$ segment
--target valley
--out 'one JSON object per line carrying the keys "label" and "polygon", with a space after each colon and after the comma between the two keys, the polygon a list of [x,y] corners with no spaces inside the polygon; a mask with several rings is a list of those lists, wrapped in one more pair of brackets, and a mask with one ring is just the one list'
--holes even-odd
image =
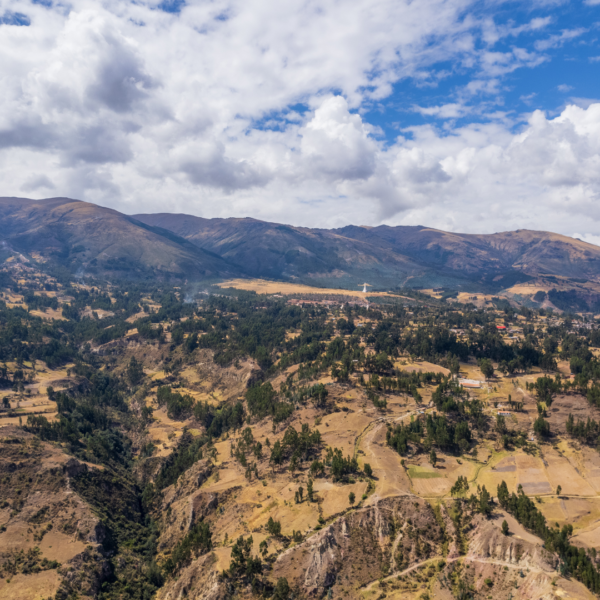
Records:
{"label": "valley", "polygon": [[292,598],[430,599],[437,598],[591,598],[600,591],[599,543],[600,525],[600,387],[600,333],[594,316],[484,301],[481,305],[437,298],[435,293],[364,294],[261,281],[228,280],[202,289],[163,283],[60,279],[29,262],[14,260],[4,265],[0,304],[1,365],[0,412],[0,599],[67,599]]}

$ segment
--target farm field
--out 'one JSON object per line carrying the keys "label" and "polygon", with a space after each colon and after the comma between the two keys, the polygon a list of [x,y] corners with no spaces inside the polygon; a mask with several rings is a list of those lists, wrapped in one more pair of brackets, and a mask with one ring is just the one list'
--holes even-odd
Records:
{"label": "farm field", "polygon": [[348,290],[340,288],[322,288],[299,284],[284,282],[270,281],[259,279],[235,279],[216,284],[222,288],[231,288],[250,291],[265,295],[280,294],[289,296],[298,295],[342,296],[346,296],[365,299],[369,296],[378,297],[386,297],[391,295],[386,292],[372,292],[370,291],[366,294],[359,289],[363,285],[357,285],[357,290]]}

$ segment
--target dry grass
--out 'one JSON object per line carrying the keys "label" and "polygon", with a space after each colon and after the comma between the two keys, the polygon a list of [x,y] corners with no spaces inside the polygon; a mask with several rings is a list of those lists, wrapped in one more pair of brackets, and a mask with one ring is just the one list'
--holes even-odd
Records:
{"label": "dry grass", "polygon": [[597,493],[588,482],[577,472],[577,468],[571,461],[564,457],[554,450],[550,449],[544,451],[544,460],[546,463],[546,474],[552,489],[556,491],[557,485],[561,486],[563,494],[578,496],[592,496]]}
{"label": "dry grass", "polygon": [[41,542],[37,544],[44,556],[49,557],[62,563],[66,563],[85,550],[86,544],[82,541],[73,539],[73,537],[57,531],[51,531],[44,536]]}
{"label": "dry grass", "polygon": [[376,501],[377,499],[410,492],[411,482],[409,478],[401,464],[401,456],[386,444],[386,426],[382,423],[377,423],[370,427],[361,439],[359,448],[363,453],[361,462],[370,464],[373,470],[375,481],[375,492],[369,499],[369,503]]}
{"label": "dry grass", "polygon": [[546,494],[550,494],[554,491],[547,478],[543,462],[540,458],[529,455],[521,454],[516,454],[515,458],[517,469],[517,478],[518,484],[522,485],[524,492],[529,495]]}
{"label": "dry grass", "polygon": [[510,491],[516,491],[518,486],[516,461],[514,456],[508,456],[508,453],[503,452],[494,456],[485,467],[481,468],[477,477],[476,483],[480,485],[485,485],[486,489],[495,495],[498,485],[503,481],[505,481]]}
{"label": "dry grass", "polygon": [[48,307],[45,311],[37,310],[33,310],[29,312],[33,316],[41,317],[42,319],[51,320],[66,320],[62,315],[62,309],[55,310]]}
{"label": "dry grass", "polygon": [[300,284],[270,281],[259,279],[234,279],[218,284],[219,287],[240,289],[250,291],[254,291],[259,294],[277,294],[288,295],[303,294],[336,295],[351,296],[364,299],[368,296],[390,296],[387,292],[369,292],[366,294],[359,290],[351,290],[328,288],[318,288]]}
{"label": "dry grass", "polygon": [[428,372],[437,373],[441,373],[446,376],[450,373],[449,369],[443,367],[426,361],[407,362],[406,360],[399,360],[401,361],[396,361],[395,366],[403,371],[412,372],[420,372],[424,373]]}
{"label": "dry grass", "polygon": [[324,500],[321,505],[323,516],[326,520],[337,514],[338,514],[351,507],[349,500],[349,493],[354,492],[357,504],[367,489],[367,482],[358,482],[353,484],[343,485],[338,485],[327,482],[319,482],[315,487],[316,491],[323,496]]}
{"label": "dry grass", "polygon": [[9,583],[5,579],[0,580],[0,600],[45,600],[50,597],[53,598],[58,590],[60,578],[56,570],[48,570],[33,574],[19,574],[11,578]]}
{"label": "dry grass", "polygon": [[525,529],[513,516],[502,509],[498,507],[497,512],[501,515],[493,520],[493,524],[500,529],[503,520],[506,520],[509,526],[510,535],[539,546],[543,546],[543,540]]}

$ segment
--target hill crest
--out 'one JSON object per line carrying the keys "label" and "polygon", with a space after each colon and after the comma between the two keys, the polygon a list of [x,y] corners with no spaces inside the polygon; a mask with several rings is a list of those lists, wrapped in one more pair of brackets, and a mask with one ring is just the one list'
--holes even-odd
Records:
{"label": "hill crest", "polygon": [[565,288],[578,287],[580,293],[597,294],[596,286],[600,289],[600,247],[556,233],[524,229],[490,234],[468,234],[449,232],[423,226],[349,226],[330,230],[267,222],[248,217],[209,219],[192,215],[165,213],[128,215],[87,202],[60,197],[40,200],[0,197],[0,236],[5,248],[45,262],[57,263],[71,272],[111,278],[143,278],[156,277],[195,281],[235,276],[300,282],[316,286],[355,289],[357,282],[368,281],[377,289],[420,288],[439,288],[472,291],[480,289],[496,292],[533,280],[547,280]]}

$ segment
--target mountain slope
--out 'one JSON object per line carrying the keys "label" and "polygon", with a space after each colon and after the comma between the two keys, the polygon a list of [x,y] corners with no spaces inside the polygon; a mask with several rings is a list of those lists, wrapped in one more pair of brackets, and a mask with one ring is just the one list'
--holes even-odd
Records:
{"label": "mountain slope", "polygon": [[598,282],[600,274],[600,248],[577,239],[549,232],[521,230],[484,235],[456,234],[423,227],[396,227],[382,226],[371,228],[350,226],[336,231],[342,235],[381,246],[434,266],[475,274],[514,269],[532,276],[547,274],[588,279]]}
{"label": "mountain slope", "polygon": [[162,214],[152,215],[135,215],[136,219],[149,225],[164,227],[202,248],[218,254],[235,264],[249,276],[279,279],[294,278],[316,282],[334,281],[339,285],[355,286],[361,278],[384,280],[387,285],[401,285],[407,278],[416,276],[424,272],[424,267],[408,257],[381,246],[378,239],[375,243],[350,238],[329,230],[303,228],[260,221],[253,219],[204,219],[187,215]]}
{"label": "mountain slope", "polygon": [[271,223],[248,218],[209,219],[179,214],[127,215],[89,203],[65,198],[55,198],[37,201],[19,198],[0,198],[0,241],[4,248],[65,267],[74,273],[116,278],[172,278],[194,280],[241,276],[297,281],[310,284],[353,289],[364,280],[380,288],[423,287],[441,287],[471,291],[481,290],[498,291],[532,279],[567,278],[567,288],[579,285],[584,281],[600,284],[600,247],[554,233],[523,230],[485,235],[452,233],[419,226],[346,227],[334,230],[316,229]]}
{"label": "mountain slope", "polygon": [[152,215],[136,215],[136,219],[148,224],[167,228],[198,246],[223,256],[253,277],[294,278],[317,283],[336,283],[350,288],[363,278],[375,284],[397,287],[404,285],[417,286],[457,286],[468,288],[475,284],[499,289],[543,275],[547,275],[600,282],[600,248],[573,238],[552,233],[523,230],[485,235],[456,234],[419,226],[377,227],[350,226],[335,230],[312,229],[281,225],[249,219],[204,219],[186,215],[156,214]]}
{"label": "mountain slope", "polygon": [[237,270],[220,258],[167,231],[150,227],[116,211],[84,202],[63,198],[56,198],[38,201],[18,198],[0,198],[0,240],[7,246],[17,251],[65,266],[73,272],[129,277],[165,277],[192,278],[236,275]]}

